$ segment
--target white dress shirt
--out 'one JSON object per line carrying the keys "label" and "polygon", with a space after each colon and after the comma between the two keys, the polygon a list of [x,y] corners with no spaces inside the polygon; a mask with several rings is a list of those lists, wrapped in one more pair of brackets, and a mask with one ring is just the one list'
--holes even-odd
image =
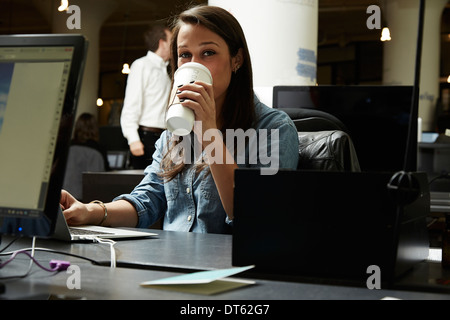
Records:
{"label": "white dress shirt", "polygon": [[139,125],[149,127],[165,129],[165,114],[169,96],[171,89],[171,81],[167,71],[167,63],[158,55],[148,50],[147,55],[136,60],[132,63],[128,77],[121,117],[120,121],[123,134],[129,144],[134,142],[140,140],[138,130]]}

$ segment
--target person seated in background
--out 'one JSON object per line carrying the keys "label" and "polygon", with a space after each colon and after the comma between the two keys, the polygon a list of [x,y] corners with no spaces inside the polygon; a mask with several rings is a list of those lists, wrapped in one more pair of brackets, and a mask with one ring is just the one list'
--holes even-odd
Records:
{"label": "person seated in background", "polygon": [[[209,69],[213,78],[213,84],[198,81],[180,86],[177,93],[183,106],[193,110],[196,122],[190,136],[178,137],[166,130],[157,142],[152,164],[145,169],[145,177],[131,193],[117,197],[111,203],[82,203],[63,189],[61,195],[61,207],[69,225],[98,224],[115,227],[134,227],[147,228],[162,217],[164,230],[209,233],[228,233],[233,220],[234,171],[239,167],[267,168],[269,164],[263,160],[262,152],[255,160],[251,156],[257,148],[270,149],[270,155],[277,158],[277,168],[296,169],[299,157],[298,152],[299,144],[297,131],[293,122],[286,113],[266,106],[254,95],[250,55],[242,29],[235,17],[222,8],[204,5],[194,7],[180,14],[174,27],[171,48],[172,79],[176,69],[188,62],[198,62]],[[242,158],[235,154],[239,144],[234,142],[228,145],[229,131],[244,132],[251,130],[262,136],[267,131],[271,135],[257,146],[255,140],[246,142]],[[197,145],[201,150],[201,155],[193,161],[176,161],[181,159],[192,160],[190,156],[177,158],[180,152],[186,154]],[[206,153],[211,149],[215,149],[215,161]],[[214,134],[214,139],[206,139],[205,134]]]}
{"label": "person seated in background", "polygon": [[63,188],[79,199],[82,199],[82,176],[83,172],[99,172],[108,171],[109,167],[106,155],[106,150],[99,144],[99,132],[97,120],[92,114],[86,113],[82,113],[78,118],[75,124],[73,137],[69,151],[65,174]]}

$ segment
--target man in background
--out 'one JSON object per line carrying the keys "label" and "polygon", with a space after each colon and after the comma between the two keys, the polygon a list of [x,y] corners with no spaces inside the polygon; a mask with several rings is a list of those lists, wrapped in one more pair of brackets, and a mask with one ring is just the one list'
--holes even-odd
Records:
{"label": "man in background", "polygon": [[155,150],[154,145],[165,128],[165,112],[171,88],[171,80],[167,71],[167,67],[170,54],[170,48],[171,34],[170,30],[165,23],[157,22],[150,25],[144,36],[145,41],[148,50],[147,55],[136,60],[132,63],[128,77],[123,107],[120,120],[123,135],[127,139],[131,154],[131,166],[135,169],[145,169],[152,161],[152,155]]}

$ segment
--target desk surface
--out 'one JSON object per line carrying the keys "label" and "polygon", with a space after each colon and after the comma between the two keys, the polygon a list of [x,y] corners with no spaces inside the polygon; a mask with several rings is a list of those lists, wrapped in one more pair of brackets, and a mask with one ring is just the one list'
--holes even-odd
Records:
{"label": "desk surface", "polygon": [[[1,280],[6,286],[6,292],[0,295],[0,299],[39,298],[46,299],[50,297],[65,298],[101,299],[204,300],[245,300],[350,299],[381,299],[385,297],[392,297],[402,299],[450,299],[450,286],[440,286],[420,286],[431,277],[438,278],[442,275],[440,264],[425,263],[418,268],[420,275],[407,277],[403,280],[401,289],[389,290],[370,290],[362,287],[342,286],[291,281],[255,279],[256,284],[210,296],[151,288],[143,288],[139,284],[144,281],[154,280],[195,271],[231,267],[231,235],[203,234],[150,230],[159,234],[155,238],[135,240],[120,240],[116,242],[117,268],[109,268],[110,251],[109,246],[95,243],[69,243],[52,240],[37,239],[36,247],[43,247],[89,258],[99,262],[102,266],[93,264],[81,258],[43,251],[36,251],[35,256],[44,266],[52,259],[67,260],[80,268],[81,289],[69,289],[67,285],[70,274],[63,271],[55,274],[43,271],[34,265],[31,273],[23,279]],[[29,259],[22,254],[0,271],[0,277],[16,275],[27,270]],[[8,250],[16,250],[30,247],[32,239],[19,239]],[[5,236],[1,249],[12,239]],[[235,277],[245,277],[245,273]]]}
{"label": "desk surface", "polygon": [[[117,240],[115,245],[116,253],[117,266],[132,267],[143,269],[159,269],[163,267],[167,269],[184,269],[193,271],[219,269],[232,267],[231,258],[232,238],[230,235],[216,234],[203,234],[188,232],[179,232],[160,230],[150,230],[158,236],[143,239],[131,240]],[[92,243],[79,242],[71,243],[53,240],[38,239],[35,246],[46,247],[79,255],[92,259],[103,265],[109,265],[110,261],[110,253],[108,248],[103,245]],[[144,229],[138,229],[141,231],[149,231]]]}

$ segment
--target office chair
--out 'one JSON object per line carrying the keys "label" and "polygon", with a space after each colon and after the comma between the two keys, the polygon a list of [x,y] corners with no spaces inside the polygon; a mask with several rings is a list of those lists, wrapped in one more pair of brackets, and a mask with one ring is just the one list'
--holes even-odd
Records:
{"label": "office chair", "polygon": [[281,108],[280,110],[285,111],[292,119],[298,131],[299,143],[299,160],[297,169],[302,170],[341,171],[352,171],[357,172],[361,171],[355,149],[347,128],[339,119],[332,115],[319,110],[294,108],[296,109]]}
{"label": "office chair", "polygon": [[349,134],[349,131],[345,125],[336,117],[326,112],[314,109],[298,108],[280,108],[280,110],[286,112],[293,121],[297,128],[297,131],[302,132],[310,132],[330,130],[340,130],[345,132]]}
{"label": "office chair", "polygon": [[298,169],[303,170],[340,171],[350,171],[359,172],[360,168],[359,163],[354,146],[349,135],[343,131],[339,130],[323,130],[325,131],[307,132],[298,132],[299,142],[299,156]]}

